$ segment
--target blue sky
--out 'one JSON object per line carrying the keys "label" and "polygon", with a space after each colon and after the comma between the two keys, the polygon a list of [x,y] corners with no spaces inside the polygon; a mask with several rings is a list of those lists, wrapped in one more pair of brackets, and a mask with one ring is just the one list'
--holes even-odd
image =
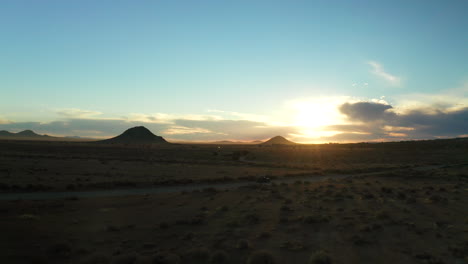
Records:
{"label": "blue sky", "polygon": [[[113,135],[126,126],[142,124],[153,128],[153,132],[177,140],[211,140],[224,139],[247,140],[262,139],[282,133],[289,138],[304,142],[379,140],[450,137],[468,134],[465,127],[446,132],[407,133],[438,124],[415,122],[403,125],[402,119],[419,112],[424,113],[426,120],[442,115],[465,115],[468,85],[468,26],[468,1],[46,1],[12,1],[2,1],[0,12],[0,129],[17,130],[34,128],[40,133],[105,137]],[[363,102],[375,105],[391,105],[384,111],[396,114],[398,120],[368,120],[354,119],[340,107],[347,103],[358,104]],[[365,132],[331,129],[333,125],[353,125],[372,126]],[[251,122],[235,134],[229,130],[229,122]],[[102,124],[101,128],[85,124],[97,121]],[[365,111],[378,111],[383,108],[375,107]],[[390,127],[407,127],[398,131]],[[454,119],[454,124],[465,121]]]}

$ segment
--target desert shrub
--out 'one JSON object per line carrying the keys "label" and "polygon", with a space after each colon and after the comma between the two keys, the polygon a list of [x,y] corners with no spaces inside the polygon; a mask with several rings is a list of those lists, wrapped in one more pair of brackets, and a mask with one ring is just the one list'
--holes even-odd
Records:
{"label": "desert shrub", "polygon": [[204,187],[202,191],[206,193],[210,193],[213,194],[218,192],[218,190],[216,188],[212,187],[206,187],[205,189]]}
{"label": "desert shrub", "polygon": [[303,218],[303,222],[307,224],[319,223],[328,222],[329,220],[330,219],[326,216],[318,215],[311,215]]}
{"label": "desert shrub", "polygon": [[249,224],[257,224],[261,221],[260,220],[257,214],[253,213],[250,213],[245,216],[246,223],[247,222]]}
{"label": "desert shrub", "polygon": [[190,249],[185,255],[185,257],[189,262],[190,263],[198,263],[203,264],[208,263],[208,262],[210,259],[210,254],[208,249],[204,248],[192,248],[194,249]]}
{"label": "desert shrub", "polygon": [[286,212],[293,211],[290,207],[284,204],[284,206],[283,204],[280,208],[281,211]]}
{"label": "desert shrub", "polygon": [[373,199],[376,197],[371,193],[367,193],[367,192],[361,195],[362,199]]}
{"label": "desert shrub", "polygon": [[136,262],[137,258],[138,257],[134,254],[129,254],[127,255],[122,255],[115,258],[114,259],[112,262],[114,264],[134,264]]}
{"label": "desert shrub", "polygon": [[229,210],[229,207],[226,205],[224,205],[220,207],[219,206],[218,211],[224,211],[224,212]]}
{"label": "desert shrub", "polygon": [[52,258],[67,258],[69,257],[71,252],[71,248],[68,244],[64,243],[58,243],[51,246],[47,249],[47,255]]}
{"label": "desert shrub", "polygon": [[433,196],[432,194],[429,198],[430,201],[434,203],[441,202],[445,202],[446,200],[446,199],[439,195],[435,194]]}
{"label": "desert shrub", "polygon": [[264,250],[260,250],[252,253],[249,257],[247,261],[247,264],[273,264],[277,263],[272,253],[269,252]]}
{"label": "desert shrub", "polygon": [[81,262],[83,264],[109,264],[110,262],[109,258],[107,256],[100,254],[95,254],[88,257]]}
{"label": "desert shrub", "polygon": [[397,198],[401,200],[405,200],[407,197],[405,193],[400,191],[399,193],[398,191]]}
{"label": "desert shrub", "polygon": [[159,225],[160,228],[163,229],[167,229],[169,226],[170,225],[166,222],[161,222]]}
{"label": "desert shrub", "polygon": [[33,264],[48,264],[49,262],[45,256],[41,255],[34,255],[36,256],[32,256],[28,259],[28,263]]}
{"label": "desert shrub", "polygon": [[381,186],[381,190],[383,193],[387,193],[388,194],[393,193],[393,189],[392,188],[382,187]]}
{"label": "desert shrub", "polygon": [[239,227],[240,225],[239,221],[234,219],[231,219],[227,221],[226,226],[232,228]]}
{"label": "desert shrub", "polygon": [[41,218],[37,215],[31,214],[23,214],[19,216],[20,219],[27,220],[38,220]]}
{"label": "desert shrub", "polygon": [[250,247],[249,242],[245,239],[240,239],[237,243],[236,248],[241,249],[248,249]]}
{"label": "desert shrub", "polygon": [[215,264],[224,264],[229,262],[228,260],[229,258],[226,252],[222,250],[218,250],[213,253],[210,258],[210,262],[208,263]]}
{"label": "desert shrub", "polygon": [[360,246],[370,244],[370,241],[366,240],[363,236],[359,235],[353,235],[351,239],[353,243],[354,244],[358,246]]}
{"label": "desert shrub", "polygon": [[10,186],[9,185],[4,183],[0,183],[0,190],[9,190],[10,188]]}
{"label": "desert shrub", "polygon": [[199,225],[204,223],[204,218],[200,216],[196,216],[192,218],[189,223],[192,225]]}
{"label": "desert shrub", "polygon": [[299,241],[285,241],[281,243],[280,248],[286,249],[292,251],[300,251],[304,249],[305,247],[303,243]]}
{"label": "desert shrub", "polygon": [[385,219],[389,219],[390,217],[390,216],[386,211],[382,210],[378,210],[375,214],[375,216],[376,218],[384,220]]}
{"label": "desert shrub", "polygon": [[382,226],[378,224],[372,223],[374,224],[364,224],[362,225],[357,229],[361,232],[369,232],[383,228],[382,227]]}
{"label": "desert shrub", "polygon": [[271,233],[267,231],[265,231],[261,232],[259,235],[258,233],[258,238],[266,239],[267,238],[271,237]]}
{"label": "desert shrub", "polygon": [[195,236],[196,235],[192,232],[189,232],[185,234],[182,236],[183,241],[184,240],[192,240]]}
{"label": "desert shrub", "polygon": [[152,257],[152,259],[151,264],[177,264],[181,263],[181,259],[178,255],[171,253],[157,253],[156,255]]}
{"label": "desert shrub", "polygon": [[106,230],[112,232],[116,232],[121,231],[119,230],[121,229],[116,226],[112,225],[108,225],[106,228]]}

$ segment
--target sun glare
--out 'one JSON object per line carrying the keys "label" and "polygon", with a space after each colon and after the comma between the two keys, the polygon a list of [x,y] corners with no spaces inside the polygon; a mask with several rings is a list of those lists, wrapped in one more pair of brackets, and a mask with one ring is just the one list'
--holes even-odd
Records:
{"label": "sun glare", "polygon": [[301,132],[304,137],[317,138],[315,137],[331,136],[338,133],[329,129],[324,129],[328,126],[343,123],[343,116],[339,113],[338,106],[343,102],[342,98],[320,98],[310,100],[298,101],[292,102],[292,107],[295,111],[294,116],[294,125],[301,128]]}

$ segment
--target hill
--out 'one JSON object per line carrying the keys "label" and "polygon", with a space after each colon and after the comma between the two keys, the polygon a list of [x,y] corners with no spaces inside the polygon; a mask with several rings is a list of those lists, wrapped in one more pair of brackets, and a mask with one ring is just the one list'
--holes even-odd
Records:
{"label": "hill", "polygon": [[14,134],[16,133],[12,133],[8,131],[3,130],[1,131],[0,132],[0,137],[8,137],[16,135]]}
{"label": "hill", "polygon": [[146,128],[142,126],[139,126],[128,129],[120,135],[106,140],[99,141],[97,142],[116,144],[169,144],[163,137],[155,135],[151,131]]}
{"label": "hill", "polygon": [[46,135],[40,135],[31,130],[25,130],[17,133],[13,133],[8,131],[3,130],[1,131],[0,132],[0,138],[9,139],[27,139],[31,140],[38,139],[51,138],[50,136]]}
{"label": "hill", "polygon": [[261,145],[296,145],[297,143],[290,141],[285,138],[281,136],[276,136],[270,139],[265,142],[261,143]]}
{"label": "hill", "polygon": [[16,132],[16,136],[23,137],[31,137],[29,138],[38,137],[42,137],[46,135],[40,135],[31,130],[25,130],[17,133]]}

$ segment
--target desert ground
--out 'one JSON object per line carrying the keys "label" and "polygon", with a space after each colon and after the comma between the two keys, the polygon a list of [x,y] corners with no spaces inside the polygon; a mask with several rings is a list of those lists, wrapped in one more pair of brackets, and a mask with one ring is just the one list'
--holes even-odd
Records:
{"label": "desert ground", "polygon": [[[271,146],[263,145],[169,144],[100,144],[89,142],[71,142],[0,140],[0,263],[384,263],[468,263],[468,140],[464,139],[407,142]],[[66,194],[56,198],[50,197],[51,192]],[[131,190],[131,194],[115,193],[116,190]]]}

